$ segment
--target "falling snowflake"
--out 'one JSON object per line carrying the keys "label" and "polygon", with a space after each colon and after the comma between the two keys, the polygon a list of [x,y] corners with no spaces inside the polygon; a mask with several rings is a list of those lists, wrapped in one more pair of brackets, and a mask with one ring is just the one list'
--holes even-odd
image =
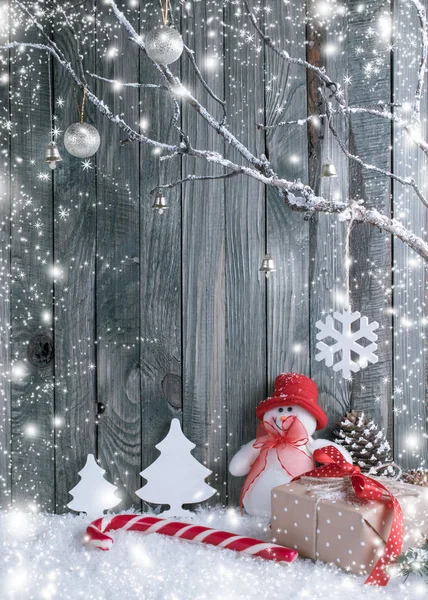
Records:
{"label": "falling snowflake", "polygon": [[50,181],[50,177],[48,173],[40,172],[37,176],[38,180],[43,181]]}
{"label": "falling snowflake", "polygon": [[90,160],[85,160],[83,161],[82,162],[82,166],[84,171],[87,171],[93,168]]}
{"label": "falling snowflake", "polygon": [[[355,373],[367,367],[369,363],[378,363],[378,358],[374,353],[377,349],[377,343],[378,336],[374,332],[380,325],[376,322],[369,323],[366,316],[361,317],[361,313],[345,310],[341,312],[336,312],[331,316],[326,317],[325,323],[320,320],[316,322],[316,326],[319,331],[316,336],[317,342],[316,347],[319,352],[314,358],[318,361],[325,361],[326,366],[332,367],[335,372],[342,370],[342,376],[346,379],[351,379],[351,372]],[[343,325],[341,330],[335,328],[335,320]],[[327,338],[333,339],[334,343],[330,345],[323,342]],[[368,340],[369,344],[363,345],[356,342],[362,340]],[[341,353],[341,360],[335,360],[336,353]]]}

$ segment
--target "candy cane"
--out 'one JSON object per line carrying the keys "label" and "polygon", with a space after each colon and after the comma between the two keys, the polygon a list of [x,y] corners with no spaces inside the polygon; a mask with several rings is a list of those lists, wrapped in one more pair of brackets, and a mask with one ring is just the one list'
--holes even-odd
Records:
{"label": "candy cane", "polygon": [[88,526],[84,540],[88,544],[102,550],[110,550],[114,540],[104,532],[115,530],[133,530],[147,533],[157,533],[193,542],[199,542],[248,554],[277,562],[293,562],[298,556],[297,551],[281,546],[248,537],[240,536],[235,534],[198,525],[191,525],[186,523],[148,516],[120,515],[109,517],[101,518],[94,521]]}

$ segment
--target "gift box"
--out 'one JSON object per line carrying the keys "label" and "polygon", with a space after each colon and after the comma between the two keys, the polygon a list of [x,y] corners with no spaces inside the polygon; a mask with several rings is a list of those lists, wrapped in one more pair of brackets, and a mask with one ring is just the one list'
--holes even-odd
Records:
{"label": "gift box", "polygon": [[[370,572],[381,555],[390,534],[394,513],[391,502],[374,501],[357,497],[349,477],[319,478],[313,476],[302,478],[272,490],[272,535],[276,542],[297,550],[300,556],[331,563],[357,574],[366,574]],[[403,551],[410,547],[421,545],[428,534],[428,489],[379,477],[371,478],[381,483],[397,498],[403,512],[404,524]]]}

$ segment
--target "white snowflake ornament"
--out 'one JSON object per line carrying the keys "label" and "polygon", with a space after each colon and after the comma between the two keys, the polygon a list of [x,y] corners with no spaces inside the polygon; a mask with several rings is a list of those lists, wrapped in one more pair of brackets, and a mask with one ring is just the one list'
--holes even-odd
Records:
{"label": "white snowflake ornament", "polygon": [[[320,320],[316,322],[316,326],[319,331],[316,336],[317,342],[316,347],[319,352],[314,358],[318,361],[325,361],[326,366],[333,367],[334,372],[341,371],[343,378],[350,379],[351,374],[367,367],[369,362],[374,364],[378,362],[378,356],[374,354],[378,347],[376,343],[378,336],[374,332],[380,325],[376,322],[369,323],[366,316],[361,317],[360,313],[346,309],[341,312],[335,311],[333,316],[327,316],[325,322]],[[364,339],[371,343],[364,346],[357,342]],[[329,345],[322,341],[330,338],[335,342]],[[336,328],[335,321],[342,324],[341,330]],[[341,358],[334,357],[341,352]]]}

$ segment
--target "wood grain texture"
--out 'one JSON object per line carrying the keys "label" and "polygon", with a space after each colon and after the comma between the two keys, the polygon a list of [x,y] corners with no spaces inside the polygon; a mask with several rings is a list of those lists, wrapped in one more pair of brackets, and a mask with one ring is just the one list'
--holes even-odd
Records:
{"label": "wood grain texture", "polygon": [[[301,215],[290,210],[274,190],[267,190],[267,249],[273,256],[277,271],[267,281],[268,309],[267,313],[268,375],[268,393],[272,391],[275,378],[279,373],[292,371],[310,375],[309,344],[309,227]],[[265,49],[266,93],[266,125],[273,125],[278,122],[306,118],[306,85],[305,72],[296,66],[290,66],[270,50]],[[294,125],[270,130],[266,138],[267,155],[279,176],[308,182],[308,145],[306,128]],[[305,58],[305,29],[303,23],[305,5],[278,4],[275,14],[276,27],[268,30],[279,48],[284,48],[294,57]],[[295,28],[290,19],[298,19],[303,25]]]}
{"label": "wood grain texture", "polygon": [[[374,418],[375,422],[386,429],[389,441],[393,438],[391,393],[392,389],[392,324],[390,306],[392,298],[388,292],[391,288],[391,239],[377,229],[363,225],[356,225],[351,232],[351,285],[352,307],[368,317],[369,321],[377,321],[380,325],[378,332],[378,351],[379,361],[354,375],[351,390],[351,408],[366,412]],[[391,95],[390,66],[388,58],[378,68],[375,81],[364,70],[364,65],[371,60],[379,45],[377,37],[367,37],[367,30],[382,13],[385,7],[383,0],[370,2],[370,8],[361,11],[359,2],[349,2],[348,25],[348,74],[351,79],[348,96],[349,104],[362,106],[373,105],[380,101],[389,102]],[[379,120],[375,128],[369,118],[355,115],[350,121],[349,136],[349,151],[366,162],[388,170],[392,168],[388,141],[391,135],[390,123]],[[349,164],[349,192],[351,198],[364,198],[366,207],[375,207],[388,215],[390,209],[390,180],[360,167],[356,162],[351,160]]]}
{"label": "wood grain texture", "polygon": [[[396,458],[405,468],[415,467],[428,458],[428,446],[426,440],[426,383],[427,373],[424,325],[426,321],[426,266],[407,246],[393,240],[394,276],[393,304],[394,308],[394,390],[395,394],[394,453]],[[394,53],[394,102],[402,104],[413,98],[418,64],[414,47],[407,42],[412,36],[417,37],[419,25],[415,11],[404,4],[395,4],[394,22],[395,34],[398,41],[397,49]],[[427,169],[426,160],[409,137],[395,127],[393,131],[394,137],[393,168],[398,175],[409,174],[409,167],[415,180],[426,191]],[[409,188],[393,184],[394,214],[404,224],[417,232],[426,231],[427,223],[427,210],[411,192]],[[428,132],[427,119],[427,100],[422,103],[422,120],[425,137]]]}
{"label": "wood grain texture", "polygon": [[[152,208],[154,197],[149,192],[161,183],[171,182],[181,178],[181,158],[164,162],[147,147],[142,147],[140,161],[141,176],[140,187],[140,313],[141,331],[140,352],[141,356],[142,470],[158,458],[159,452],[154,446],[168,433],[171,417],[182,419],[181,347],[181,186],[164,191],[169,207],[162,215]],[[141,94],[141,121],[147,121],[147,132],[152,138],[173,141],[178,140],[178,134],[172,126],[173,104],[168,94],[142,89]],[[144,52],[141,56],[140,81],[147,83],[159,83],[159,75]],[[141,30],[145,33],[158,23],[151,18],[142,20]],[[151,14],[153,7],[158,15],[158,2],[147,3],[147,12]],[[179,63],[172,65],[174,72],[179,71]]]}
{"label": "wood grain texture", "polygon": [[[225,266],[226,324],[226,366],[227,370],[226,387],[228,462],[237,450],[255,436],[256,428],[255,407],[265,397],[266,389],[266,288],[265,277],[258,271],[265,248],[265,189],[256,182],[240,177],[225,180],[226,261]],[[231,31],[225,40],[225,98],[227,105],[229,126],[237,132],[239,139],[258,157],[265,151],[263,131],[255,131],[255,125],[264,113],[263,74],[261,68],[262,57],[256,54],[255,48],[247,44],[239,43],[239,31]],[[228,492],[228,503],[234,505],[238,504],[243,480],[229,475]],[[234,5],[228,4],[225,17],[227,22],[233,22],[236,18]],[[228,148],[226,156],[240,163],[239,156]],[[249,23],[244,16],[242,24]]]}
{"label": "wood grain texture", "polygon": [[[337,309],[341,310],[344,306],[343,302],[346,279],[345,268],[345,249],[346,225],[338,221],[336,216],[320,215],[311,220],[310,227],[310,305],[311,375],[318,385],[321,405],[328,415],[329,423],[321,435],[327,438],[339,416],[349,404],[349,383],[322,362],[316,362],[316,322]],[[316,193],[346,200],[348,193],[348,161],[323,124],[318,130],[313,125],[310,129],[309,182]],[[319,66],[324,65],[332,80],[343,85],[343,78],[347,68],[346,50],[343,46],[346,39],[346,17],[339,17],[334,20],[334,25],[327,32],[309,28],[308,61]],[[318,92],[319,83],[313,73],[308,73],[308,110],[310,114],[324,111]],[[328,160],[332,161],[337,170],[338,178],[320,178],[322,163]],[[347,124],[342,120],[334,120],[334,126],[346,144],[348,139]],[[328,44],[333,44],[335,48],[334,56],[328,56],[325,50]]]}
{"label": "wood grain texture", "polygon": [[[98,400],[106,405],[106,412],[100,418],[98,441],[98,456],[109,480],[119,486],[123,500],[117,509],[124,510],[136,501],[134,491],[140,487],[141,441],[140,377],[139,268],[139,148],[131,143],[120,145],[123,135],[114,125],[97,115],[95,123],[101,134],[101,146],[97,156],[97,263],[96,272],[97,372]],[[137,46],[129,43],[128,37],[120,27],[114,27],[114,37],[108,31],[99,37],[96,66],[98,74],[104,77],[126,81],[139,81],[139,55]],[[110,83],[97,82],[97,92],[115,113],[122,110],[117,99],[119,94],[126,97],[125,117],[131,124],[139,121],[139,89],[129,88],[114,90]],[[101,0],[96,5],[102,15],[103,22],[115,23],[106,4]],[[138,27],[138,10],[134,9],[129,19]],[[106,56],[105,51],[117,47],[117,56]],[[126,2],[119,2],[119,8],[126,8]],[[95,112],[89,112],[89,119],[95,118]]]}
{"label": "wood grain texture", "polygon": [[[195,457],[214,472],[209,481],[218,491],[220,495],[212,497],[211,502],[226,501],[227,488],[226,413],[225,409],[226,383],[225,347],[225,211],[224,186],[215,181],[204,185],[200,183],[184,186],[182,192],[182,231],[183,381],[183,431],[197,446],[194,452]],[[211,0],[204,2],[195,2],[183,22],[185,44],[195,50],[195,58],[203,65],[204,57],[223,53],[221,36],[207,37],[209,18],[212,28],[218,28],[218,3]],[[193,145],[198,148],[208,148],[224,152],[224,145],[215,132],[205,124],[191,108],[185,107],[183,111],[183,129],[190,133]],[[188,60],[183,60],[182,67],[183,81],[198,94],[206,98]],[[204,70],[204,75],[219,97],[224,97],[223,78],[220,70]],[[190,159],[183,161],[183,173],[212,174],[215,170],[210,166]],[[210,98],[206,100],[207,108],[220,116],[219,106]]]}
{"label": "wood grain texture", "polygon": [[[11,204],[10,183],[10,134],[7,130],[2,128],[0,136],[0,151],[4,159],[4,164],[0,174],[0,370],[0,509],[9,508],[11,501],[11,397],[10,374],[11,362],[10,347],[10,274],[11,266],[10,243]],[[0,77],[7,76],[6,80],[0,87],[0,121],[10,121],[9,89],[9,52],[1,51],[0,56]],[[9,42],[5,27],[0,34],[0,44]],[[8,14],[4,14],[2,18],[8,25]]]}
{"label": "wood grain texture", "polygon": [[[55,443],[56,487],[56,510],[60,513],[71,499],[68,492],[79,480],[78,473],[84,465],[88,453],[96,454],[95,418],[96,412],[95,295],[96,217],[96,180],[94,167],[84,171],[81,159],[71,156],[59,141],[62,160],[54,174],[54,259],[64,273],[55,285],[55,399],[56,433]],[[78,121],[78,113],[73,94],[73,84],[61,68],[56,67],[53,90],[56,99],[60,97],[67,100],[63,108],[55,104],[57,124],[64,132],[70,124]],[[69,57],[76,56],[77,51],[74,36],[69,27],[56,28],[54,39]],[[92,50],[83,56],[85,68],[92,71],[94,67],[94,54]],[[92,0],[88,0],[83,8],[89,13],[92,7]],[[77,30],[78,36],[83,34]]]}
{"label": "wood grain texture", "polygon": [[[88,105],[85,119],[99,128],[103,144],[87,170],[60,145],[63,161],[49,182],[39,178],[50,171],[43,159],[50,131],[47,59],[42,53],[15,52],[11,63],[0,57],[0,72],[10,69],[11,104],[7,85],[0,84],[0,122],[11,120],[11,132],[0,126],[0,149],[11,155],[0,175],[0,505],[33,501],[43,509],[62,511],[88,452],[95,452],[125,499],[117,508],[142,507],[134,493],[142,484],[139,472],[157,458],[156,444],[166,433],[172,416],[182,419],[184,433],[196,444],[195,457],[215,472],[209,482],[220,491],[210,502],[237,503],[241,480],[228,477],[228,463],[235,450],[255,434],[254,406],[270,392],[277,373],[295,370],[312,376],[320,387],[320,401],[330,419],[327,437],[340,413],[350,407],[370,413],[394,441],[396,461],[409,468],[427,460],[426,427],[426,267],[407,247],[371,227],[355,225],[351,238],[351,306],[380,324],[378,362],[355,375],[351,384],[315,358],[316,322],[340,307],[345,285],[345,226],[334,216],[320,215],[309,222],[287,208],[275,192],[245,178],[189,183],[165,192],[170,208],[161,215],[152,210],[151,188],[187,175],[220,174],[219,168],[188,158],[162,161],[145,145],[119,143],[124,135]],[[228,104],[228,125],[258,156],[265,152],[279,175],[309,183],[322,194],[365,199],[366,204],[388,211],[393,193],[392,214],[424,236],[427,229],[426,211],[408,189],[362,170],[344,156],[331,136],[323,139],[324,127],[288,126],[264,133],[256,129],[256,122],[275,123],[323,111],[316,78],[298,67],[289,67],[267,47],[257,53],[258,40],[238,3],[196,0],[183,8],[175,2],[174,15],[181,15],[178,26],[211,86]],[[348,0],[346,17],[335,16],[327,33],[293,25],[316,0],[300,3],[263,3],[256,15],[276,44],[294,56],[307,56],[343,86],[345,74],[352,79],[347,92],[350,104],[370,104],[393,98],[399,105],[411,99],[415,86],[418,44],[408,42],[419,29],[415,13],[404,2],[394,4],[397,45],[389,60],[384,39],[365,36],[388,7],[380,0],[372,0],[365,10],[360,0]],[[416,180],[426,189],[427,167],[413,143],[381,120],[352,116],[349,127],[334,116],[334,123],[352,151],[367,161],[406,176],[411,165]],[[116,23],[105,0],[84,0],[86,13],[97,7],[97,46],[84,56],[85,68],[122,81],[159,82],[159,74]],[[168,95],[153,89],[113,88],[112,84],[90,81],[92,86],[114,112],[123,112],[126,121],[157,139],[178,140],[171,126],[172,104]],[[240,160],[192,108],[184,105],[181,123],[195,148],[215,150]],[[54,96],[65,98],[65,107],[54,106],[62,131],[76,118],[71,80],[56,66],[54,73]],[[186,55],[170,67],[213,114],[221,118],[221,107],[204,92]],[[119,3],[143,35],[160,17],[158,0],[150,0],[131,12],[128,0]],[[36,334],[55,341],[55,360],[46,364],[33,360]],[[75,61],[76,49],[70,29],[57,27],[54,38]],[[265,250],[273,255],[277,270],[267,281],[257,272]],[[320,180],[321,164],[332,159],[340,176],[334,180]],[[369,82],[364,68],[377,50],[382,55]],[[108,405],[96,425],[96,402]],[[25,39],[41,42],[33,27]],[[428,117],[426,101],[423,105],[424,128]],[[393,137],[392,156],[385,148]],[[60,271],[53,282],[52,265]]]}
{"label": "wood grain texture", "polygon": [[[11,234],[12,273],[11,288],[11,354],[13,358],[12,377],[12,446],[13,458],[12,481],[12,500],[15,505],[32,504],[43,510],[53,511],[55,500],[54,445],[53,427],[54,405],[54,380],[53,361],[46,365],[30,363],[28,353],[29,344],[36,335],[43,333],[52,339],[52,330],[44,315],[52,315],[53,295],[53,256],[52,181],[49,168],[44,162],[46,145],[49,141],[51,125],[49,111],[47,55],[24,52],[14,52],[11,67],[11,120],[13,124],[11,143],[11,200],[13,207]],[[40,42],[40,36],[32,29],[25,33],[25,41]],[[40,172],[49,175],[48,181],[39,179]]]}

